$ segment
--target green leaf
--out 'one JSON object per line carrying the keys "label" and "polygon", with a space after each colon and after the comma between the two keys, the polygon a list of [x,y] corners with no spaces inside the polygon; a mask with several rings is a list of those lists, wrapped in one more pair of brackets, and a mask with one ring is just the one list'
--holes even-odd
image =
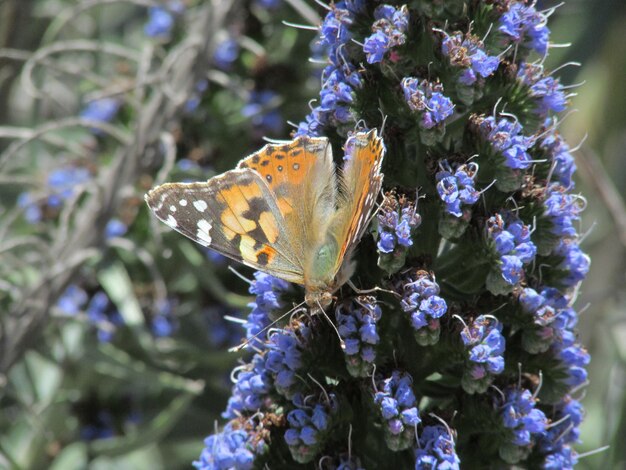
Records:
{"label": "green leaf", "polygon": [[98,279],[106,292],[118,309],[126,324],[130,326],[143,325],[145,321],[141,308],[132,288],[133,284],[131,279],[124,265],[120,262],[114,262],[99,271],[98,275]]}

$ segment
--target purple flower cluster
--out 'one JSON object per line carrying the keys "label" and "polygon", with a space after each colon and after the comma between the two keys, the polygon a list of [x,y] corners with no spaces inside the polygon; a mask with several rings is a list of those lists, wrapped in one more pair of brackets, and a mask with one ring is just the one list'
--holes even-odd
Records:
{"label": "purple flower cluster", "polygon": [[379,239],[377,245],[379,252],[386,254],[391,253],[399,249],[402,250],[414,245],[411,236],[412,231],[420,225],[421,221],[421,217],[417,213],[414,203],[402,196],[398,200],[393,194],[389,194],[386,198],[380,211],[377,216],[378,220],[378,226],[377,230]]}
{"label": "purple flower cluster", "polygon": [[297,408],[290,411],[287,415],[288,428],[284,434],[284,438],[294,459],[300,463],[308,463],[324,445],[330,427],[332,416],[338,409],[338,404],[335,396],[331,394],[323,397],[328,401],[316,400],[315,404],[310,402],[309,397],[305,398],[298,394],[292,399]]}
{"label": "purple flower cluster", "polygon": [[490,273],[487,280],[487,288],[494,294],[505,294],[511,291],[513,287],[518,285],[525,279],[524,266],[530,263],[534,260],[537,250],[535,245],[530,239],[530,231],[528,226],[511,214],[505,214],[504,219],[501,215],[497,214],[487,220],[487,233],[498,259],[498,263]]}
{"label": "purple flower cluster", "polygon": [[106,293],[102,291],[98,291],[93,296],[87,306],[86,312],[89,322],[96,327],[98,340],[101,342],[110,342],[112,339],[117,328],[124,324],[124,320],[120,313],[115,306],[110,300]]}
{"label": "purple flower cluster", "polygon": [[570,387],[575,387],[587,381],[587,373],[585,367],[590,361],[588,353],[576,342],[577,338],[574,331],[577,321],[577,314],[569,305],[569,300],[554,288],[545,288],[539,293],[531,288],[525,288],[520,295],[519,300],[522,307],[526,312],[533,314],[534,329],[525,329],[523,336],[523,345],[526,350],[532,353],[540,353],[550,350],[550,355],[558,360],[562,378],[560,380]]}
{"label": "purple flower cluster", "polygon": [[561,262],[555,267],[564,273],[560,283],[567,287],[573,287],[585,278],[589,270],[590,264],[590,259],[588,255],[583,252],[580,248],[577,239],[562,238],[553,252],[553,254],[561,258]]}
{"label": "purple flower cluster", "polygon": [[199,460],[193,462],[193,466],[200,470],[251,470],[254,465],[254,460],[256,456],[264,453],[266,449],[266,445],[263,440],[255,439],[257,433],[249,431],[242,427],[239,422],[234,421],[227,424],[221,432],[210,436],[204,441],[205,447],[200,456]]}
{"label": "purple flower cluster", "polygon": [[44,214],[51,213],[56,213],[63,205],[68,200],[76,195],[79,187],[85,184],[91,180],[92,174],[87,168],[73,165],[66,165],[52,170],[47,176],[45,187],[43,191],[45,198],[34,192],[23,192],[18,197],[18,206],[24,210],[25,219],[28,223],[35,224],[43,220]]}
{"label": "purple flower cluster", "polygon": [[582,422],[584,415],[584,410],[580,402],[567,394],[558,406],[552,419],[555,424],[548,429],[541,437],[538,441],[538,446],[541,453],[546,456],[542,466],[543,469],[550,470],[573,469],[578,460],[576,452],[572,449],[571,444],[579,442],[579,427]]}
{"label": "purple flower cluster", "polygon": [[376,298],[362,296],[350,303],[338,305],[335,311],[338,331],[345,344],[345,358],[348,371],[353,377],[365,377],[371,375],[372,366],[376,357],[375,347],[380,340],[376,325],[382,314],[380,306],[375,303]]}
{"label": "purple flower cluster", "polygon": [[398,8],[390,5],[384,4],[378,6],[374,11],[374,15],[375,21],[372,26],[372,30],[373,34],[366,38],[364,42],[363,49],[366,55],[366,59],[369,64],[380,63],[388,51],[392,48],[404,44],[406,40],[406,34],[409,22],[409,13],[406,4]]}
{"label": "purple flower cluster", "polygon": [[568,96],[564,92],[563,87],[559,80],[543,74],[543,67],[540,65],[522,63],[519,68],[518,73],[518,79],[530,88],[530,94],[537,102],[536,112],[542,116],[547,116],[550,111],[557,113],[566,109]]}
{"label": "purple flower cluster", "polygon": [[463,216],[463,205],[470,206],[474,204],[478,199],[480,194],[474,187],[474,180],[478,171],[478,165],[475,163],[469,163],[457,166],[454,170],[446,159],[440,162],[441,169],[436,175],[437,186],[436,187],[440,198],[445,204],[446,208],[446,212],[457,218]]}
{"label": "purple flower cluster", "polygon": [[262,349],[266,346],[262,337],[252,339],[271,324],[271,312],[278,309],[283,306],[279,296],[289,288],[289,283],[257,270],[254,274],[254,281],[250,284],[249,292],[255,295],[255,301],[247,305],[252,309],[248,316],[244,327],[246,330],[246,337],[256,349]]}
{"label": "purple flower cluster", "polygon": [[469,86],[473,85],[482,78],[486,78],[495,72],[499,65],[500,61],[499,57],[493,56],[487,54],[482,43],[479,38],[468,33],[464,36],[459,32],[450,35],[446,35],[442,42],[441,51],[449,60],[452,66],[458,67],[462,70],[458,79],[461,84]]}
{"label": "purple flower cluster", "polygon": [[504,369],[504,360],[505,340],[501,333],[503,325],[493,317],[486,315],[480,315],[471,324],[465,326],[460,335],[467,352],[467,359],[462,381],[463,388],[468,394],[481,393],[485,392],[493,380],[493,376],[502,373]]}
{"label": "purple flower cluster", "polygon": [[573,222],[580,220],[580,213],[584,208],[584,200],[577,196],[567,192],[567,188],[555,183],[548,186],[545,192],[545,200],[543,201],[544,211],[544,216],[550,220],[551,224],[550,232],[560,237],[574,237],[578,234]]}
{"label": "purple flower cluster", "polygon": [[259,133],[263,135],[267,133],[278,134],[282,131],[284,124],[282,116],[278,108],[278,94],[270,90],[261,90],[259,91],[253,91],[249,94],[247,104],[243,106],[241,112],[244,117],[249,118],[255,130]]}
{"label": "purple flower cluster", "polygon": [[415,395],[412,389],[412,379],[410,375],[396,370],[392,372],[392,376],[378,382],[374,400],[382,417],[385,422],[384,429],[385,440],[388,447],[395,452],[412,446],[417,431],[416,427],[421,421]]}
{"label": "purple flower cluster", "polygon": [[[80,117],[84,119],[100,122],[110,122],[117,114],[121,105],[121,101],[116,98],[103,98],[91,101],[84,107],[80,113]],[[96,134],[100,134],[102,131],[95,129],[92,131]]]}
{"label": "purple flower cluster", "polygon": [[88,294],[81,288],[75,284],[71,284],[66,289],[62,295],[58,299],[56,306],[63,314],[73,316],[79,314],[87,303],[89,299]]}
{"label": "purple flower cluster", "polygon": [[502,407],[501,412],[503,425],[511,431],[506,443],[500,447],[499,454],[507,463],[514,464],[527,457],[537,438],[545,432],[548,422],[544,413],[536,407],[536,399],[528,389],[520,389],[512,387],[504,391],[505,402]]}
{"label": "purple flower cluster", "polygon": [[236,39],[229,37],[220,42],[217,46],[213,55],[213,59],[216,66],[221,70],[228,71],[231,69],[233,64],[239,56],[240,47]]}
{"label": "purple flower cluster", "polygon": [[[555,130],[548,133],[539,143],[539,147],[547,156],[552,166],[553,175],[561,185],[568,189],[572,189],[574,185],[572,178],[576,168],[574,157],[571,155],[569,146]],[[548,119],[546,128],[555,124],[550,118]]]}
{"label": "purple flower cluster", "polygon": [[225,411],[222,413],[222,417],[229,419],[233,419],[241,415],[244,411],[254,412],[262,408],[266,397],[271,389],[272,379],[270,371],[266,369],[263,355],[255,354],[250,363],[236,368],[233,372],[235,383]]}
{"label": "purple flower cluster", "polygon": [[165,299],[157,303],[156,310],[153,314],[150,324],[153,335],[157,337],[167,337],[172,335],[176,330],[178,326],[174,313],[175,302],[169,299]]}
{"label": "purple flower cluster", "polygon": [[436,426],[426,426],[422,432],[419,441],[419,446],[416,450],[415,455],[415,470],[460,470],[460,459],[456,453],[454,440],[447,428],[438,425]]}
{"label": "purple flower cluster", "polygon": [[543,14],[537,11],[533,3],[528,5],[522,0],[511,5],[508,11],[501,16],[498,29],[504,36],[507,40],[534,50],[543,56],[547,53],[550,31],[547,26],[547,17]]}
{"label": "purple flower cluster", "polygon": [[148,9],[148,21],[144,27],[145,34],[150,37],[164,39],[168,39],[175,22],[175,16],[181,15],[185,10],[185,6],[183,2],[179,0],[168,0],[164,6],[156,6]]}
{"label": "purple flower cluster", "polygon": [[412,77],[405,77],[401,84],[406,102],[412,111],[420,114],[421,118],[419,124],[422,129],[431,129],[436,126],[442,125],[447,118],[452,115],[454,108],[452,101],[442,93],[444,87],[439,83],[432,83],[427,80],[422,80]]}
{"label": "purple flower cluster", "polygon": [[516,170],[529,168],[531,164],[531,159],[528,150],[533,143],[533,138],[525,137],[522,133],[522,127],[517,121],[513,121],[507,118],[501,118],[497,120],[492,116],[479,119],[479,131],[484,139],[487,141],[493,150],[504,157],[504,163],[506,167]]}
{"label": "purple flower cluster", "polygon": [[324,70],[322,74],[322,85],[320,93],[320,105],[313,108],[311,113],[299,125],[295,135],[298,136],[302,135],[317,136],[321,135],[327,125],[338,126],[354,121],[350,107],[354,100],[354,91],[362,87],[362,79],[356,67],[347,61],[342,51],[351,38],[351,34],[348,28],[353,22],[356,6],[351,2],[339,2],[332,5],[321,26],[319,43],[322,48],[326,49],[330,63]]}
{"label": "purple flower cluster", "polygon": [[409,276],[402,285],[402,297],[401,304],[402,310],[410,315],[411,322],[416,340],[421,346],[431,345],[438,342],[440,333],[440,319],[447,311],[447,305],[444,299],[439,296],[439,285],[434,281],[434,276],[423,270],[418,270],[414,276]]}

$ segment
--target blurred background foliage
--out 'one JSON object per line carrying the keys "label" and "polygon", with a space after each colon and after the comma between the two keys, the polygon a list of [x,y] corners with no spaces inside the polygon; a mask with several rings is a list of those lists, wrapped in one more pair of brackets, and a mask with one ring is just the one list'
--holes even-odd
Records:
{"label": "blurred background foliage", "polygon": [[[0,468],[187,468],[202,450],[204,437],[213,432],[230,390],[229,374],[239,355],[227,352],[241,337],[240,319],[249,311],[248,285],[228,268],[229,262],[196,246],[149,218],[142,197],[147,189],[164,181],[202,180],[233,167],[239,159],[263,145],[263,137],[285,139],[309,110],[307,102],[319,92],[319,67],[307,59],[315,54],[314,31],[298,30],[281,23],[317,24],[324,10],[312,1],[294,0],[211,1],[93,0],[6,0],[0,3],[0,448]],[[592,257],[591,273],[581,289],[578,305],[589,305],[581,317],[580,333],[592,356],[580,454],[610,444],[608,451],[582,459],[579,468],[624,468],[626,459],[622,436],[626,433],[626,323],[625,307],[626,182],[626,41],[626,5],[618,0],[568,0],[551,17],[552,41],[572,45],[552,50],[546,64],[547,70],[572,62],[558,72],[565,84],[580,84],[569,115],[561,128],[571,146],[577,146],[578,187],[589,203],[583,218],[584,248]],[[540,2],[544,8],[557,2]]]}

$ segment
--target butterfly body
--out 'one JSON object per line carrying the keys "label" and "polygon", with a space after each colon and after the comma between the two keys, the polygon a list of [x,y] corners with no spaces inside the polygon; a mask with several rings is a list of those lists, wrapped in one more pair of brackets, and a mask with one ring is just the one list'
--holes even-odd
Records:
{"label": "butterfly body", "polygon": [[355,272],[351,256],[366,227],[382,182],[381,166],[384,153],[383,142],[374,130],[367,133],[359,133],[348,139],[345,147],[346,155],[342,169],[336,174],[331,147],[327,138],[300,137],[283,145],[269,144],[240,162],[235,169],[201,183],[168,183],[153,189],[146,196],[147,203],[158,218],[187,237],[232,259],[285,280],[305,286],[305,300],[310,307],[325,309],[332,301],[332,294]]}

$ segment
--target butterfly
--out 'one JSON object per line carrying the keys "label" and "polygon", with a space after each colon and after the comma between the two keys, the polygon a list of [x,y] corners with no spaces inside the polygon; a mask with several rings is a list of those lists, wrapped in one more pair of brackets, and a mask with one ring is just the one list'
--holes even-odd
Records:
{"label": "butterfly", "polygon": [[383,178],[381,167],[385,151],[384,143],[375,130],[355,134],[346,140],[344,161],[340,170],[336,170],[328,138],[302,136],[283,144],[269,144],[239,162],[236,168],[203,182],[189,183],[167,183],[150,190],[145,198],[149,207],[158,218],[170,227],[203,246],[208,247],[231,259],[290,282],[303,285],[305,289],[305,301],[309,307],[326,309],[332,302],[332,294],[352,276],[355,266],[350,258],[368,224]]}

